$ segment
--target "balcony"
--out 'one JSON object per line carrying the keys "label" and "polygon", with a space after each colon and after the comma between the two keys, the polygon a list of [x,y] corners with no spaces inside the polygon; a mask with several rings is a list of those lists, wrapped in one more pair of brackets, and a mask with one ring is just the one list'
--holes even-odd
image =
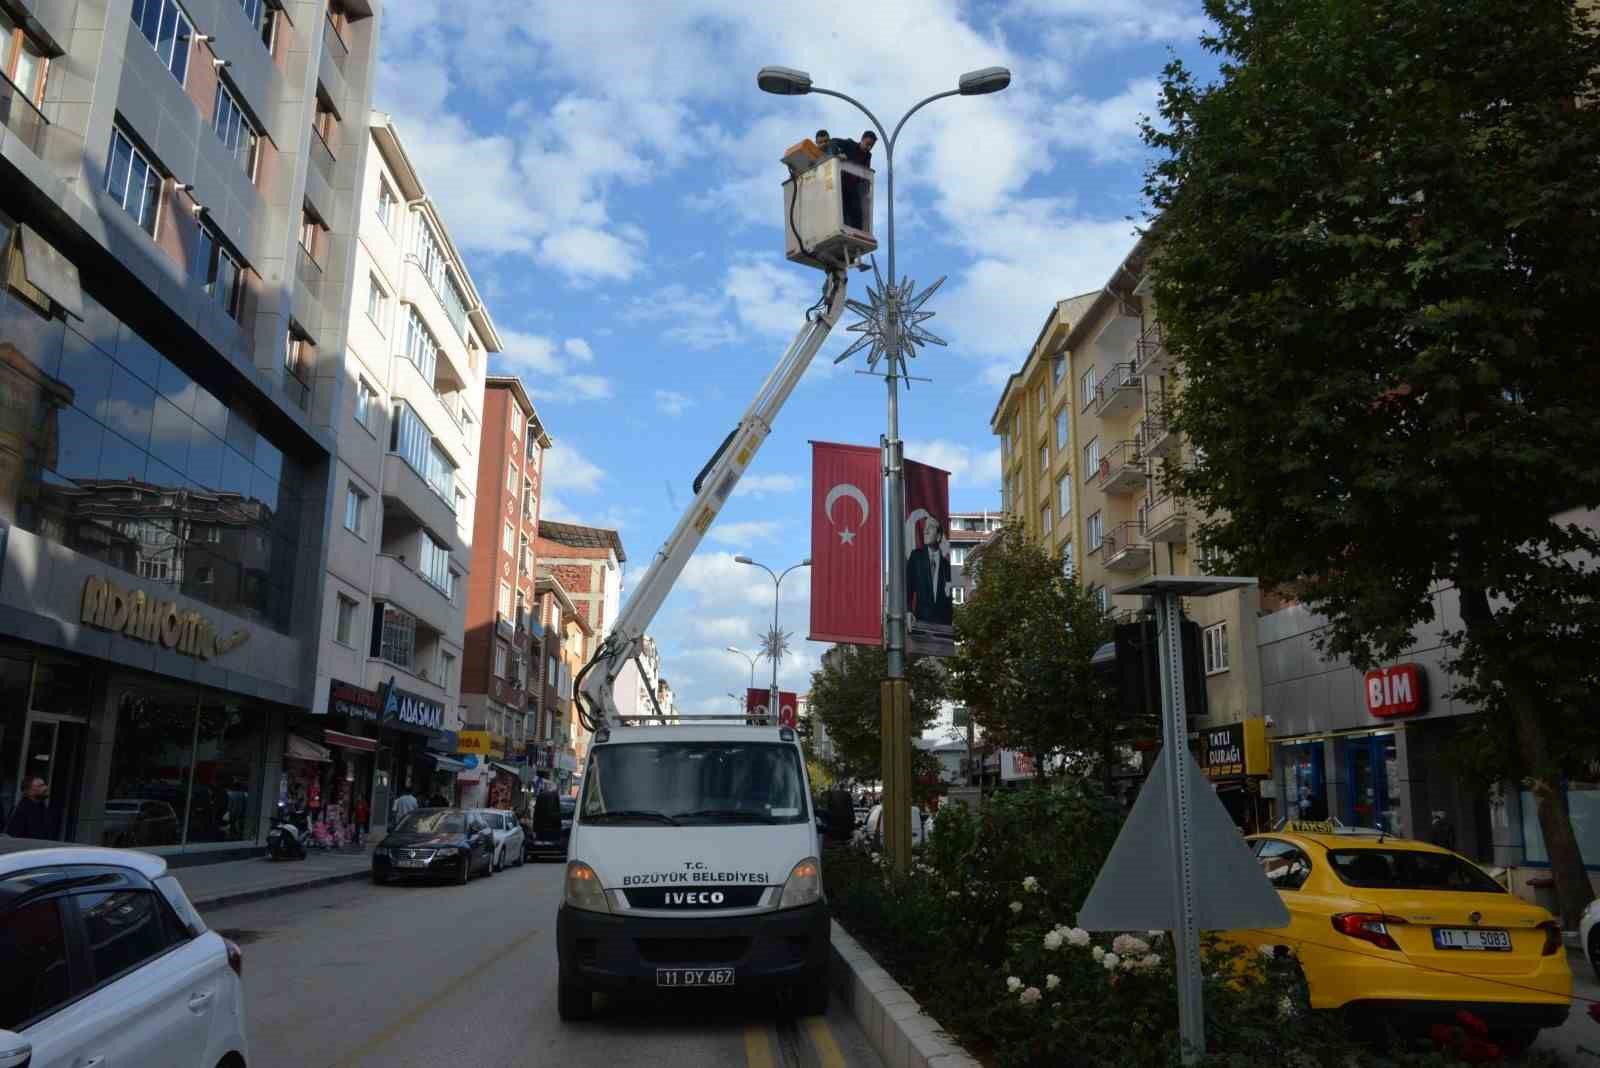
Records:
{"label": "balcony", "polygon": [[314,296],[320,297],[324,273],[323,268],[304,245],[300,244],[297,249],[296,279]]}
{"label": "balcony", "polygon": [[451,406],[445,397],[435,391],[434,384],[427,381],[422,371],[403,353],[397,353],[393,360],[391,388],[393,396],[407,401],[452,456],[460,456],[465,443],[459,423],[452,418]]}
{"label": "balcony", "polygon": [[1116,525],[1107,530],[1102,539],[1101,548],[1101,564],[1109,570],[1124,572],[1140,571],[1148,566],[1151,558],[1151,545],[1144,539],[1140,522],[1130,520]]}
{"label": "balcony", "polygon": [[458,633],[461,621],[461,610],[450,601],[446,594],[414,568],[414,562],[406,557],[378,554],[373,577],[373,598],[393,603],[415,616],[423,624],[443,634]]}
{"label": "balcony", "polygon": [[1171,365],[1171,359],[1165,343],[1161,324],[1159,322],[1150,324],[1140,335],[1134,345],[1135,369],[1139,375],[1164,373]]}
{"label": "balcony", "polygon": [[1164,412],[1158,407],[1153,407],[1140,422],[1137,433],[1142,453],[1148,458],[1161,459],[1174,451],[1179,443],[1179,436],[1171,426]]}
{"label": "balcony", "polygon": [[0,73],[0,124],[13,135],[36,156],[44,157],[44,143],[50,124],[26,94]]}
{"label": "balcony", "polygon": [[1136,301],[1129,301],[1112,292],[1113,306],[1104,326],[1094,340],[1096,346],[1112,353],[1125,352],[1140,334],[1144,325]]}
{"label": "balcony", "polygon": [[1096,484],[1101,491],[1109,495],[1125,496],[1133,494],[1144,487],[1148,481],[1148,472],[1139,442],[1134,440],[1124,440],[1115,443],[1110,449],[1102,454],[1098,473],[1095,477]]}
{"label": "balcony", "polygon": [[414,256],[406,255],[404,265],[401,286],[401,302],[415,308],[439,345],[440,371],[448,389],[464,390],[472,380],[467,363],[466,346],[451,317],[451,313]]}
{"label": "balcony", "polygon": [[424,527],[447,543],[453,555],[466,556],[466,548],[460,536],[458,520],[453,510],[434,490],[424,477],[397,453],[387,453],[384,459],[382,486],[386,514],[396,509],[408,516],[412,522]]}
{"label": "balcony", "polygon": [[1137,373],[1133,362],[1115,364],[1096,384],[1093,405],[1095,414],[1102,419],[1109,419],[1124,415],[1138,406],[1142,399],[1142,380]]}
{"label": "balcony", "polygon": [[336,159],[320,130],[313,126],[310,141],[310,160],[330,186],[334,183],[334,171],[336,164]]}
{"label": "balcony", "polygon": [[346,74],[346,65],[350,51],[349,47],[339,29],[335,24],[330,13],[326,13],[323,31],[323,38],[326,49],[334,64],[342,74]]}
{"label": "balcony", "polygon": [[1185,499],[1169,492],[1151,500],[1144,512],[1144,526],[1147,540],[1153,543],[1164,543],[1183,544],[1187,542],[1188,515]]}

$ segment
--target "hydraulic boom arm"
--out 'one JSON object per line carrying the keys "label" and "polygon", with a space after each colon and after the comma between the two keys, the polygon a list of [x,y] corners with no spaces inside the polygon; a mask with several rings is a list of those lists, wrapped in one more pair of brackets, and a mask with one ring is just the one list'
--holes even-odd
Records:
{"label": "hydraulic boom arm", "polygon": [[845,308],[847,289],[846,269],[840,267],[829,270],[818,312],[808,313],[807,321],[761,387],[740,422],[695,481],[695,497],[670,534],[618,616],[607,638],[578,675],[579,714],[587,730],[598,731],[617,718],[613,685],[626,663],[637,655],[645,633],[679,576],[770,432],[776,418]]}

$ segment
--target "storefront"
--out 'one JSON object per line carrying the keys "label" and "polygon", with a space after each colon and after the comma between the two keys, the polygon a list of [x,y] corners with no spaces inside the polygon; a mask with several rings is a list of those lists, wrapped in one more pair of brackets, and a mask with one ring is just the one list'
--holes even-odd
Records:
{"label": "storefront", "polygon": [[1270,777],[1269,752],[1263,719],[1251,718],[1240,722],[1219,725],[1202,729],[1196,737],[1196,753],[1199,766],[1238,827],[1246,834],[1270,829],[1275,815]]}
{"label": "storefront", "polygon": [[375,692],[336,679],[331,681],[326,714],[298,714],[291,716],[276,800],[290,817],[310,831],[315,842],[325,847],[340,847],[360,844],[375,825],[373,799],[381,742],[380,733],[381,701]]}
{"label": "storefront", "polygon": [[388,778],[388,796],[384,798],[386,811],[393,799],[409,791],[424,805],[448,804],[455,789],[455,774],[449,767],[441,767],[439,746],[446,741],[445,706],[441,703],[396,687],[392,681],[381,690],[379,768]]}

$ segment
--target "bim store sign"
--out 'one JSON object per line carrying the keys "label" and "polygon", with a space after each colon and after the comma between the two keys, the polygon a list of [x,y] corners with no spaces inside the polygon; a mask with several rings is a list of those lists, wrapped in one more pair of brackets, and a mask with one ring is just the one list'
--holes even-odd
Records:
{"label": "bim store sign", "polygon": [[1415,714],[1423,709],[1424,694],[1423,689],[1424,677],[1421,666],[1415,662],[1368,671],[1363,678],[1367,711],[1374,717],[1388,718]]}
{"label": "bim store sign", "polygon": [[442,703],[396,688],[392,681],[383,689],[382,726],[432,737],[442,735],[445,708]]}

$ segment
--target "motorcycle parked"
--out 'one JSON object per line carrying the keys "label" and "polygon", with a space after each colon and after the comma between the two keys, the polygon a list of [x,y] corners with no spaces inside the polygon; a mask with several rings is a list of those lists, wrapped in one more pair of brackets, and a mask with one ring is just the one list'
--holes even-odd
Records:
{"label": "motorcycle parked", "polygon": [[272,819],[267,839],[268,855],[275,860],[305,859],[307,855],[306,843],[309,836],[309,830],[293,819],[286,804],[280,802]]}

